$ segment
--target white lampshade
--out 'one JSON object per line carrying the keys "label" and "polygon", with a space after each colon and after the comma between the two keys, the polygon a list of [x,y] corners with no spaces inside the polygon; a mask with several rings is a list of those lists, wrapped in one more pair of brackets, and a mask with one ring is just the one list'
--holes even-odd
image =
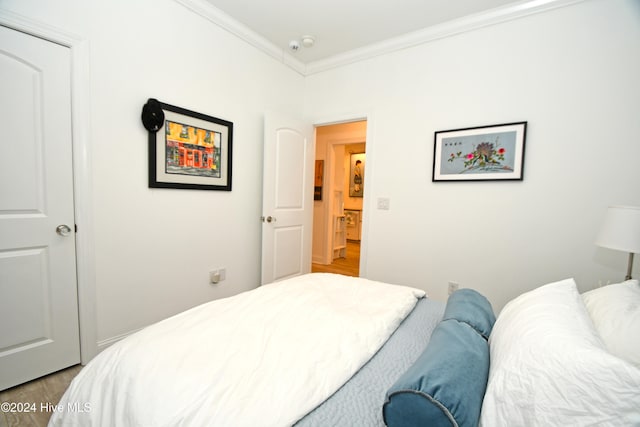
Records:
{"label": "white lampshade", "polygon": [[640,207],[618,206],[612,206],[608,208],[601,230],[596,240],[596,245],[607,248],[632,253],[640,253]]}

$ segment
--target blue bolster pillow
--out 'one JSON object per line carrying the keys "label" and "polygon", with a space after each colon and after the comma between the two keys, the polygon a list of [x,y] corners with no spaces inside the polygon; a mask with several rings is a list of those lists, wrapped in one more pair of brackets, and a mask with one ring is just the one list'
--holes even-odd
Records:
{"label": "blue bolster pillow", "polygon": [[483,295],[472,289],[465,288],[455,292],[449,297],[442,320],[454,319],[458,321],[467,323],[486,339],[488,339],[496,319],[490,303]]}
{"label": "blue bolster pillow", "polygon": [[467,324],[449,320],[440,323],[434,331],[427,347],[417,360],[396,382],[387,393],[387,400],[383,407],[383,417],[387,426],[428,426],[432,427],[445,426],[477,426],[488,377],[489,365],[489,349],[487,341]]}
{"label": "blue bolster pillow", "polygon": [[[416,361],[396,382],[387,392],[386,399],[383,408],[383,419],[388,427],[426,426],[433,427],[477,426],[488,379],[489,367],[489,344],[483,335],[492,329],[495,317],[488,301],[476,292],[465,289],[457,298],[452,298],[461,291],[453,294],[449,299],[445,313],[446,320],[442,320],[435,329],[426,348]],[[477,323],[476,314],[481,319]]]}

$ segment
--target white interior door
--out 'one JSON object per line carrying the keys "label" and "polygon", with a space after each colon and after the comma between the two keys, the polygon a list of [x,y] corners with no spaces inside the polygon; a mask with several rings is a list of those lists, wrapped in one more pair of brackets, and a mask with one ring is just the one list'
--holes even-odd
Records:
{"label": "white interior door", "polygon": [[311,253],[313,220],[313,178],[315,157],[312,126],[275,113],[270,113],[265,116],[263,187],[262,261],[262,285],[309,272],[311,268]]}
{"label": "white interior door", "polygon": [[70,52],[66,47],[4,27],[0,26],[0,182],[0,332],[0,390],[19,384],[77,363],[80,359],[75,250],[71,124]]}

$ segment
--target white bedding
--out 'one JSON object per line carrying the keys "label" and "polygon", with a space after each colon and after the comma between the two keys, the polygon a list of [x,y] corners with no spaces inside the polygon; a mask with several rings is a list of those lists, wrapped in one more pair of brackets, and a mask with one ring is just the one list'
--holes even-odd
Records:
{"label": "white bedding", "polygon": [[413,288],[330,274],[311,274],[272,284],[232,297],[207,303],[146,328],[105,350],[80,372],[65,394],[50,422],[50,426],[284,426],[292,424],[330,396],[358,370],[384,343],[425,293]]}
{"label": "white bedding", "polygon": [[640,368],[608,352],[597,333],[573,279],[567,279],[540,287],[519,296],[504,307],[494,326],[489,340],[491,363],[488,383],[484,399],[480,423],[480,427],[527,427],[580,426],[615,427],[640,426]]}

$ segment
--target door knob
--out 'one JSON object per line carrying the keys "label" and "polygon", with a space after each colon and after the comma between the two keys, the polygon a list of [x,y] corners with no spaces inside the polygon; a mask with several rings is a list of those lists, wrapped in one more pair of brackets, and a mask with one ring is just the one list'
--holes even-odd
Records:
{"label": "door knob", "polygon": [[71,232],[71,228],[68,226],[64,224],[63,224],[56,227],[56,233],[61,236],[68,236]]}
{"label": "door knob", "polygon": [[276,218],[271,216],[266,216],[268,217],[262,217],[263,222],[267,221],[265,222],[269,223],[277,221],[276,220]]}

